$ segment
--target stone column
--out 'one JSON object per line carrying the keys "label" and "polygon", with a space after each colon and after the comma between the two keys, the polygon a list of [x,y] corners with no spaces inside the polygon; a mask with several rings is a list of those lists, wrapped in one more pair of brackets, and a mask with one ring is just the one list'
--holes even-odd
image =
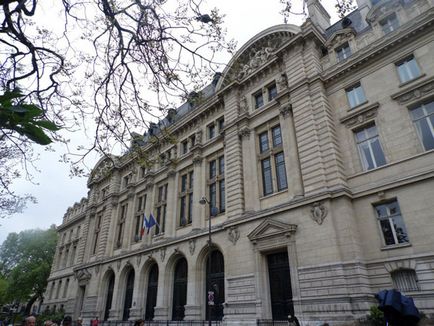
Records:
{"label": "stone column", "polygon": [[171,285],[166,284],[170,281],[166,271],[166,264],[163,264],[160,270],[160,264],[159,267],[158,290],[157,297],[157,301],[156,305],[154,309],[154,320],[166,320],[170,319],[168,315],[169,313],[168,305],[168,301],[169,289],[171,289]]}
{"label": "stone column", "polygon": [[196,272],[196,266],[192,261],[188,261],[188,274],[187,297],[187,302],[185,306],[185,320],[201,320],[201,313],[202,305],[198,301],[200,297],[199,293],[195,293],[197,289],[201,288],[198,283],[198,276]]}

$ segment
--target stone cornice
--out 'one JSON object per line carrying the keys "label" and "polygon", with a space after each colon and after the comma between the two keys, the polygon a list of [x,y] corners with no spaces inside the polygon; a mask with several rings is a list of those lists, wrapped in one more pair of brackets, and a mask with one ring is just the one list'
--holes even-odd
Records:
{"label": "stone cornice", "polygon": [[434,77],[430,77],[413,84],[400,91],[396,93],[391,95],[391,98],[401,104],[408,104],[408,103],[422,98],[428,94],[432,94],[434,89]]}
{"label": "stone cornice", "polygon": [[341,118],[340,121],[342,123],[347,127],[353,127],[362,124],[371,119],[375,117],[376,117],[379,105],[381,105],[377,102],[372,104],[364,106],[358,109],[354,109],[347,115]]}

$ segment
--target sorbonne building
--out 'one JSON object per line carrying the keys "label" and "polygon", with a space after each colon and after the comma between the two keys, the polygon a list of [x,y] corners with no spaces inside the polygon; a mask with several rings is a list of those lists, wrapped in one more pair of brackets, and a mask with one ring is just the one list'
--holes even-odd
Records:
{"label": "sorbonne building", "polygon": [[[88,179],[89,195],[68,209],[58,230],[59,241],[42,309],[63,309],[74,318],[109,320],[207,320],[209,315],[227,325],[237,324],[254,325],[259,320],[280,320],[295,312],[302,325],[315,325],[319,322],[348,326],[363,317],[376,302],[374,295],[380,290],[394,288],[412,297],[420,311],[432,316],[434,309],[434,0],[358,0],[358,9],[334,25],[329,24],[330,17],[318,0],[308,0],[308,20],[301,27],[287,24],[270,27],[249,40],[205,89],[176,110],[171,111],[162,123],[152,125],[145,135],[134,140],[150,157],[158,157],[158,163],[144,167],[130,155],[100,159]],[[143,233],[144,216],[152,216],[159,223]],[[176,140],[176,144],[162,138],[161,125]],[[208,312],[207,300],[215,302]],[[160,142],[150,141],[159,136]]]}

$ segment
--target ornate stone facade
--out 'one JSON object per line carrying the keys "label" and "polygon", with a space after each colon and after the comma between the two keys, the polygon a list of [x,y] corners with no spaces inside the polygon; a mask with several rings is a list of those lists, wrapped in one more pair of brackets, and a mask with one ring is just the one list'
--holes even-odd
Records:
{"label": "ornate stone facade", "polygon": [[[143,150],[156,160],[144,167],[131,156],[101,159],[88,179],[89,195],[67,210],[59,230],[59,241],[44,301],[45,308],[62,307],[75,318],[115,320],[144,318],[158,320],[205,320],[208,299],[214,298],[213,319],[222,319],[225,325],[255,325],[258,319],[279,319],[293,311],[303,325],[316,325],[321,322],[337,325],[351,325],[368,313],[369,307],[376,304],[374,294],[385,288],[398,288],[414,299],[419,309],[428,315],[434,315],[434,228],[432,199],[434,195],[434,117],[434,4],[433,0],[381,1],[373,6],[369,0],[358,0],[359,8],[343,21],[324,29],[326,17],[318,0],[308,0],[311,17],[302,26],[278,25],[259,33],[241,48],[215,83],[204,89],[201,101],[188,110],[173,112],[167,130],[179,142],[152,142],[148,134],[141,139]],[[142,232],[143,218],[152,215],[160,224]],[[284,275],[279,284],[286,292],[276,296],[274,278]],[[209,289],[205,286],[208,259],[212,258]],[[217,207],[218,211],[208,228],[209,206]],[[212,205],[198,204],[204,195]],[[282,299],[286,302],[281,310],[276,308]],[[211,231],[212,243],[207,242]]]}

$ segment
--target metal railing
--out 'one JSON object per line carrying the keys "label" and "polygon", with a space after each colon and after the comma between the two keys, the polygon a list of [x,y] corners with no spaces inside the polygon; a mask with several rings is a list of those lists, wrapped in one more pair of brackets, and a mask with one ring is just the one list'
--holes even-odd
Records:
{"label": "metal railing", "polygon": [[[166,320],[154,320],[152,321],[144,321],[144,326],[172,326],[176,325],[187,326],[208,326],[208,320],[184,320],[180,321]],[[100,321],[98,326],[134,326],[135,321]],[[212,321],[212,326],[219,326],[223,323],[220,321]]]}
{"label": "metal railing", "polygon": [[288,320],[281,320],[263,319],[258,319],[257,322],[257,326],[284,326],[282,325],[288,326]]}

